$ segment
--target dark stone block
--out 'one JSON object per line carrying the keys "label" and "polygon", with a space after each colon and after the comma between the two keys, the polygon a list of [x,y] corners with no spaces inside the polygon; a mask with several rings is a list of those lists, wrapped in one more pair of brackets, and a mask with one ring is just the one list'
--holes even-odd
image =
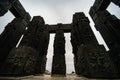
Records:
{"label": "dark stone block", "polygon": [[13,1],[10,0],[9,1],[11,5],[10,9],[8,9],[12,12],[10,13],[14,13],[13,14],[16,18],[20,18],[20,17],[26,20],[26,22],[29,22],[31,18],[30,14],[27,12],[26,11],[22,5],[19,0],[14,0],[16,1],[11,0]]}
{"label": "dark stone block", "polygon": [[5,62],[1,69],[0,75],[3,76],[21,76],[26,75],[35,74],[35,69],[37,60],[39,53],[37,51],[30,47],[26,46],[22,46],[18,48],[13,48],[8,56],[8,57]]}
{"label": "dark stone block", "polygon": [[87,77],[100,78],[119,78],[118,72],[109,55],[105,50],[103,46],[93,45],[81,45],[78,49],[78,61],[76,67],[77,65],[77,69],[78,73],[76,74],[82,75]]}
{"label": "dark stone block", "polygon": [[44,74],[46,69],[46,62],[47,60],[46,55],[39,55],[39,56],[36,62],[35,74]]}
{"label": "dark stone block", "polygon": [[46,62],[47,58],[46,59],[47,52],[49,41],[49,37],[50,37],[49,33],[46,28],[44,24],[45,24],[45,23],[42,17],[40,16],[36,16],[34,17],[33,18],[33,19],[28,26],[28,28],[23,38],[23,39],[20,44],[22,46],[27,45],[25,46],[29,46],[33,48],[37,51],[38,51],[39,55],[38,56],[37,62],[35,63],[37,63],[35,69],[35,74],[43,74],[45,71],[46,66]]}
{"label": "dark stone block", "polygon": [[[98,43],[89,25],[89,20],[85,17],[84,13],[76,13],[75,15],[74,13],[73,20],[73,24],[71,32],[71,42],[73,47],[74,61],[75,70],[77,75],[82,75],[87,77],[98,78],[118,78],[119,76],[117,67],[115,66],[113,61],[112,60],[110,56],[110,54],[108,54],[103,46],[98,45]],[[105,17],[101,17],[100,19],[103,23],[105,21],[110,18],[110,15],[107,11],[105,15],[102,16],[108,16],[108,18],[106,19]],[[107,22],[104,23],[99,25],[103,27],[102,28],[100,27],[101,29],[105,29],[104,31],[106,30],[105,26],[102,25],[107,24]],[[93,18],[93,20],[99,23],[99,21],[97,19],[96,13]],[[109,25],[109,28],[111,25],[113,24]],[[94,13],[94,8],[93,11]],[[92,11],[91,13],[93,14]],[[106,33],[105,35],[107,35]],[[109,38],[108,36],[107,38]]]}
{"label": "dark stone block", "polygon": [[106,10],[109,5],[111,1],[112,0],[95,0],[94,4],[93,5],[90,9],[89,13],[92,18],[94,17],[95,13],[99,11],[103,11]]}
{"label": "dark stone block", "polygon": [[52,69],[52,76],[60,75],[61,76],[65,76],[66,74],[66,69],[65,56],[63,55],[57,54],[59,55],[55,55],[53,56]]}
{"label": "dark stone block", "polygon": [[119,33],[120,35],[120,30],[119,26],[120,24],[120,20],[116,17],[115,16],[110,14],[107,10],[103,11],[100,11],[96,12],[96,13],[93,19],[95,23],[95,27],[96,27],[99,32],[100,30],[100,32],[104,39],[110,50],[110,52],[109,50],[111,58],[119,71],[120,73],[120,68],[119,70],[120,65],[119,61],[120,59],[119,54],[120,56],[120,37]]}
{"label": "dark stone block", "polygon": [[66,68],[65,57],[64,53],[65,55],[65,39],[63,31],[61,29],[60,25],[57,26],[59,26],[57,31],[56,32],[54,43],[54,53],[52,65],[52,76],[56,76],[57,75],[62,76],[66,76]]}
{"label": "dark stone block", "polygon": [[13,21],[6,26],[4,31],[1,33],[0,38],[0,54],[3,56],[0,56],[0,64],[1,66],[3,61],[4,62],[8,55],[11,49],[16,46],[20,38],[24,32],[27,25],[27,24],[24,19],[20,18],[15,18]]}

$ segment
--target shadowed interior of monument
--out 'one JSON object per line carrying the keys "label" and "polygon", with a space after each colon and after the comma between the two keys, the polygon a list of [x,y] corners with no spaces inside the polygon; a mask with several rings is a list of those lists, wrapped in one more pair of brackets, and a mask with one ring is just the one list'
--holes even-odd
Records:
{"label": "shadowed interior of monument", "polygon": [[[95,0],[95,2],[91,8],[90,7],[89,13],[95,25],[94,25],[97,31],[99,31],[109,49],[107,52],[104,46],[99,44],[91,28],[89,18],[83,13],[85,12],[77,12],[73,15],[72,22],[68,24],[64,24],[60,23],[56,24],[49,25],[51,24],[46,24],[43,17],[41,16],[35,16],[31,18],[30,14],[27,12],[19,1],[19,0],[12,2],[12,0],[9,0],[6,2],[0,2],[0,6],[2,3],[2,7],[0,7],[1,13],[0,11],[0,16],[4,15],[7,11],[8,9],[15,17],[5,28],[3,32],[1,33],[0,38],[0,55],[1,53],[0,60],[0,76],[24,76],[40,74],[46,74],[46,70],[49,70],[52,77],[60,75],[58,76],[66,77],[66,73],[70,73],[75,70],[75,74],[79,76],[84,76],[90,78],[120,78],[120,55],[120,29],[119,24],[120,26],[120,20],[116,16],[111,14],[107,9],[106,11],[107,8],[110,4],[112,2],[117,5],[120,6],[120,1],[118,0],[115,1],[111,0]],[[73,70],[69,71],[69,67],[73,67]],[[6,3],[8,3],[11,5],[7,6],[6,7]],[[49,56],[52,58],[47,58]],[[49,54],[49,53],[53,53],[54,54]],[[51,64],[51,69],[50,67]]]}

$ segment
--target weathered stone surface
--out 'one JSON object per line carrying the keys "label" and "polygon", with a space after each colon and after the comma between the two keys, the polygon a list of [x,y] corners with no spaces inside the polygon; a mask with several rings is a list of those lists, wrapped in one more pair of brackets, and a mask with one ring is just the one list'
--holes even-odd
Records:
{"label": "weathered stone surface", "polygon": [[7,13],[8,10],[10,10],[13,15],[17,18],[21,18],[25,19],[26,22],[29,22],[31,18],[30,14],[27,12],[26,11],[22,5],[19,0],[1,0],[0,3],[0,16],[2,16],[6,13]]}
{"label": "weathered stone surface", "polygon": [[29,13],[27,12],[26,11],[22,5],[19,0],[7,0],[10,2],[11,6],[12,7],[8,10],[12,11],[10,12],[14,14],[13,15],[17,18],[21,17],[22,18],[26,20],[28,23],[30,21],[31,17]]}
{"label": "weathered stone surface", "polygon": [[109,0],[95,0],[94,4],[93,5],[90,9],[89,13],[92,18],[93,18],[95,14],[97,11],[101,11],[106,10],[109,5],[111,1]]}
{"label": "weathered stone surface", "polygon": [[47,60],[46,55],[41,55],[39,56],[38,57],[36,62],[35,73],[36,74],[41,74],[45,73],[46,67],[46,62]]}
{"label": "weathered stone surface", "polygon": [[58,25],[58,30],[56,32],[54,43],[54,53],[52,65],[52,76],[58,75],[63,76],[67,75],[66,74],[66,68],[65,57],[64,53],[65,55],[65,39],[63,31],[60,29],[60,25]]}
{"label": "weathered stone surface", "polygon": [[50,75],[55,76],[57,75],[62,76],[66,76],[66,69],[65,56],[60,54],[56,55],[53,56],[52,69],[52,74]]}
{"label": "weathered stone surface", "polygon": [[49,35],[50,37],[49,33],[46,28],[44,24],[45,24],[45,23],[42,17],[38,16],[34,16],[36,17],[33,17],[33,19],[28,26],[28,29],[26,33],[23,38],[23,39],[20,44],[21,46],[25,45],[29,46],[33,48],[37,51],[39,52],[39,53],[36,64],[35,70],[35,74],[43,74],[45,71],[46,63],[47,57],[46,59],[47,52],[49,41]]}
{"label": "weathered stone surface", "polygon": [[118,76],[118,71],[117,71],[115,66],[114,65],[112,60],[111,60],[109,55],[105,50],[103,46],[95,45],[83,45],[85,44],[81,45],[78,49],[78,61],[76,65],[78,74],[80,74],[87,77],[102,78],[117,78]]}
{"label": "weathered stone surface", "polygon": [[[44,25],[46,26],[48,31],[50,32],[48,33],[56,33],[57,28],[58,24],[50,25],[46,24],[48,25]],[[61,24],[61,28],[64,32],[65,33],[66,33],[69,32],[67,33],[71,32],[71,24]],[[60,23],[59,22],[59,24],[60,24]]]}
{"label": "weathered stone surface", "polygon": [[106,51],[104,47],[103,46],[99,46],[97,41],[89,25],[89,20],[85,17],[84,13],[76,13],[73,17],[73,23],[71,35],[71,42],[73,46],[74,62],[74,64],[77,76],[78,75],[82,75],[88,77],[94,77],[105,78],[118,77],[118,74],[116,69],[114,68],[116,68],[110,58],[108,53]]}
{"label": "weathered stone surface", "polygon": [[20,44],[21,45],[25,45],[30,46],[36,49],[36,47],[38,51],[38,45],[40,42],[41,36],[44,30],[44,21],[42,17],[38,16],[34,16],[32,20],[28,25],[28,28]]}
{"label": "weathered stone surface", "polygon": [[93,19],[95,23],[95,26],[98,31],[100,31],[100,32],[104,39],[110,50],[109,52],[112,60],[113,60],[115,65],[116,65],[116,68],[117,66],[120,73],[120,71],[119,66],[120,68],[120,61],[119,63],[120,57],[119,58],[120,52],[120,37],[119,33],[120,35],[120,30],[119,26],[120,24],[120,20],[115,17],[115,16],[110,14],[109,12],[105,10],[106,11],[99,11],[96,13],[94,18]]}
{"label": "weathered stone surface", "polygon": [[6,76],[21,76],[26,75],[35,74],[35,69],[37,60],[39,53],[37,51],[30,47],[26,46],[20,46],[22,47],[14,48],[12,50],[8,56],[7,60],[6,61],[2,67],[1,70],[1,75]]}
{"label": "weathered stone surface", "polygon": [[[28,75],[33,74],[31,75],[38,74],[43,74],[45,71],[46,63],[47,57],[46,59],[47,52],[49,41],[49,33],[46,29],[44,25],[44,21],[42,17],[38,16],[34,17],[33,19],[28,26],[28,28],[19,46],[11,51],[10,54],[4,64],[1,70],[2,70],[2,71],[1,75],[14,76],[19,76]],[[10,65],[10,67],[7,66]],[[15,61],[16,59],[16,63]]]}
{"label": "weathered stone surface", "polygon": [[27,24],[24,19],[20,18],[15,18],[13,21],[6,26],[4,31],[1,33],[0,38],[0,55],[1,53],[0,60],[0,65],[2,65],[2,61],[3,63],[6,59],[11,49],[16,46],[21,36],[24,32],[27,25]]}
{"label": "weathered stone surface", "polygon": [[73,47],[74,59],[75,69],[77,73],[76,67],[76,64],[78,60],[78,53],[77,55],[78,47],[82,44],[98,44],[98,43],[89,25],[89,21],[87,17],[85,17],[84,13],[80,12],[82,13],[78,13],[74,14],[73,19],[73,21],[71,33],[71,42]]}

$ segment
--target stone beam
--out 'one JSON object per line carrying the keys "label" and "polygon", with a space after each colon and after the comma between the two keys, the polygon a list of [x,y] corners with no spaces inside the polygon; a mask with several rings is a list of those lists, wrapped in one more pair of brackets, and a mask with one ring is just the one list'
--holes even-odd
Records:
{"label": "stone beam", "polygon": [[109,5],[111,1],[109,0],[95,0],[94,4],[93,5],[90,9],[89,13],[91,17],[95,17],[94,16],[97,11],[101,11],[106,10]]}
{"label": "stone beam", "polygon": [[29,21],[31,19],[31,15],[30,17],[29,12],[28,14],[22,5],[19,0],[17,0],[13,2],[13,0],[9,0],[9,1],[11,4],[11,8],[9,9],[12,14],[17,18],[21,17],[25,19],[27,21]]}
{"label": "stone beam", "polygon": [[57,28],[58,30],[58,25],[61,25],[61,29],[66,33],[71,32],[71,24],[57,24],[55,25],[46,25],[49,32],[50,33],[56,33]]}
{"label": "stone beam", "polygon": [[3,16],[9,9],[11,13],[17,18],[21,17],[25,19],[27,21],[29,21],[31,19],[31,15],[30,17],[29,12],[28,14],[22,5],[19,0],[0,0],[0,16]]}

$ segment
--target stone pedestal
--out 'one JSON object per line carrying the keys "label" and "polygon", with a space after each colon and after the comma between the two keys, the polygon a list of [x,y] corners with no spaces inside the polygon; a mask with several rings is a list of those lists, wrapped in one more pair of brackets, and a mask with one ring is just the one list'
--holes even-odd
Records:
{"label": "stone pedestal", "polygon": [[65,76],[66,74],[66,68],[65,55],[55,55],[53,56],[52,69],[52,76],[58,76],[56,75],[61,76]]}

